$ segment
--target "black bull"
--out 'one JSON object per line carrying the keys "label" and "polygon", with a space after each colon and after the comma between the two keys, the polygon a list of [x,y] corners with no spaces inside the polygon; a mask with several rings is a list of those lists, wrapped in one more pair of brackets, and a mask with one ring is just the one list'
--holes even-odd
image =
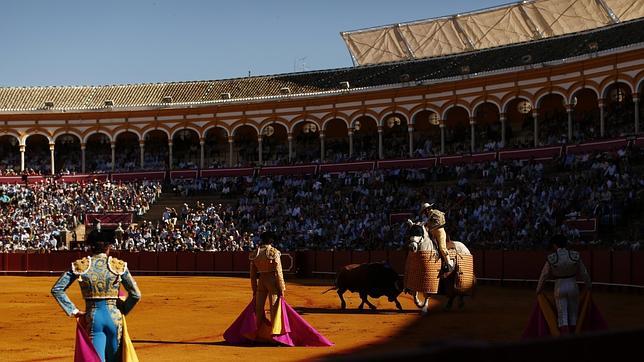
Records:
{"label": "black bull", "polygon": [[382,262],[377,263],[350,264],[343,267],[338,271],[336,276],[335,287],[329,289],[323,293],[336,289],[341,301],[341,308],[346,310],[346,303],[342,295],[348,290],[352,292],[358,292],[362,301],[358,308],[363,309],[365,302],[372,310],[377,308],[368,301],[368,297],[377,298],[383,296],[387,296],[389,301],[394,303],[399,310],[403,310],[397,298],[402,292],[400,277],[397,272],[391,268],[389,264]]}

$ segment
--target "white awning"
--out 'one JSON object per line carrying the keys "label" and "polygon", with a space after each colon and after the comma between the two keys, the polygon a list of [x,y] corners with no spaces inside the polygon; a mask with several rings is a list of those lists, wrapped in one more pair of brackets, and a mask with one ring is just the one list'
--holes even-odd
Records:
{"label": "white awning", "polygon": [[584,31],[639,18],[644,16],[644,5],[642,0],[533,0],[464,14],[341,33],[356,65],[376,64],[386,62],[433,57],[518,43]]}

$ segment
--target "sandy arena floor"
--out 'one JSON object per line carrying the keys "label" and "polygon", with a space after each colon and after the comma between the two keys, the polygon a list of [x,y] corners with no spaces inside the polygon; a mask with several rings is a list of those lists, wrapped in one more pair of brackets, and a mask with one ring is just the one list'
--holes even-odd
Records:
{"label": "sandy arena floor", "polygon": [[[383,298],[374,302],[380,310],[376,312],[358,312],[359,297],[355,294],[345,294],[350,311],[338,312],[339,301],[334,291],[321,295],[329,282],[321,280],[288,281],[286,298],[319,331],[335,343],[335,347],[321,348],[235,347],[224,344],[222,334],[251,299],[248,279],[242,278],[208,277],[139,277],[137,279],[144,298],[128,318],[128,327],[141,361],[188,361],[243,360],[288,361],[313,359],[332,354],[346,354],[369,347],[370,351],[409,347],[441,339],[500,341],[517,340],[525,325],[534,301],[533,289],[490,286],[480,286],[475,299],[466,299],[466,309],[443,312],[438,301],[433,302],[430,316],[420,318],[410,296],[401,295],[400,300],[405,310],[401,313],[394,311],[394,305]],[[50,277],[0,277],[0,361],[68,361],[72,359],[75,323],[63,313],[48,292],[56,278]],[[595,298],[612,329],[644,327],[644,295],[612,292],[595,292]],[[78,285],[74,284],[68,291],[73,300],[83,306]]]}

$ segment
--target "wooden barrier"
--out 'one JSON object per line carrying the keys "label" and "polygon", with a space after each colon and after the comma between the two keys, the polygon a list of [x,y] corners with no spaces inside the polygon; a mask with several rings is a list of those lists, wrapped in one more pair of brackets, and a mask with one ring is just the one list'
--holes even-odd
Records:
{"label": "wooden barrier", "polygon": [[157,271],[159,270],[157,262],[157,253],[151,252],[141,252],[139,256],[139,270],[146,271]]}
{"label": "wooden barrier", "polygon": [[[132,252],[116,251],[111,254],[127,262],[129,269],[134,273],[169,275],[204,274],[246,274],[249,269],[248,252]],[[316,275],[333,276],[339,269],[348,264],[387,261],[397,273],[403,274],[407,254],[407,250],[343,251],[306,251],[283,253],[283,267],[291,273],[295,273],[302,277]],[[519,280],[534,281],[538,278],[548,253],[544,251],[527,251],[477,250],[473,252],[475,272],[478,278],[493,280]],[[597,250],[586,250],[581,252],[581,257],[587,267],[594,283],[620,285],[644,286],[644,252]],[[18,273],[60,273],[69,269],[73,261],[88,254],[83,252],[71,251],[45,254],[25,253],[0,253],[0,272],[13,274]]]}
{"label": "wooden barrier", "polygon": [[351,262],[352,264],[356,264],[369,263],[370,261],[370,255],[369,251],[351,251]]}
{"label": "wooden barrier", "polygon": [[388,258],[387,251],[383,250],[377,250],[375,251],[370,251],[369,254],[369,262],[384,262],[388,261]]}
{"label": "wooden barrier", "polygon": [[592,257],[592,269],[588,271],[591,275],[594,282],[607,283],[611,283],[611,265],[612,259],[609,251],[601,253],[595,252],[591,253]]}
{"label": "wooden barrier", "polygon": [[[482,278],[503,279],[504,275],[503,264],[504,255],[503,251],[493,250],[495,251],[486,251],[484,257],[483,272],[480,277]],[[476,269],[475,272],[478,277],[478,272]]]}
{"label": "wooden barrier", "polygon": [[214,264],[214,271],[225,272],[229,272],[233,270],[233,261],[232,252],[226,251],[220,252],[215,253]]}
{"label": "wooden barrier", "polygon": [[340,269],[346,265],[352,264],[351,259],[351,251],[347,251],[343,250],[341,251],[337,251],[333,252],[333,268],[331,271],[335,273],[339,271]]}
{"label": "wooden barrier", "polygon": [[514,251],[510,253],[504,251],[502,260],[503,262],[503,279],[538,279],[546,259],[547,253],[543,252],[544,253],[529,251]]}
{"label": "wooden barrier", "polygon": [[319,252],[315,252],[314,265],[312,271],[314,273],[334,273],[333,252],[325,251],[321,251]]}
{"label": "wooden barrier", "polygon": [[215,253],[211,253],[207,252],[208,253],[196,253],[195,260],[195,271],[200,272],[209,272],[214,270],[214,261]]}
{"label": "wooden barrier", "polygon": [[620,284],[631,284],[632,267],[631,258],[632,253],[628,251],[615,251],[611,253],[612,260],[611,261],[612,268],[611,269],[611,276],[610,281],[620,281]]}

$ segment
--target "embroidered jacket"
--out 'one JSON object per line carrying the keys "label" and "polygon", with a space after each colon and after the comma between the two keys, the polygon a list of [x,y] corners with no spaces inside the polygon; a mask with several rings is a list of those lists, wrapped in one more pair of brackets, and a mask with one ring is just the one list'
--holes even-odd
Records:
{"label": "embroidered jacket", "polygon": [[75,260],[71,266],[71,270],[64,273],[53,286],[51,293],[62,308],[69,316],[79,311],[65,292],[74,281],[78,279],[82,295],[85,300],[119,299],[119,289],[121,282],[129,294],[123,303],[119,303],[119,308],[123,314],[127,314],[141,298],[141,294],[136,283],[127,268],[127,263],[116,258],[109,257],[104,253]]}
{"label": "embroidered jacket", "polygon": [[250,262],[250,276],[253,292],[255,292],[257,274],[273,274],[277,277],[278,287],[283,291],[285,291],[285,283],[283,277],[281,261],[281,254],[279,250],[269,245],[264,245],[251,252],[249,256]]}
{"label": "embroidered jacket", "polygon": [[591,287],[591,282],[590,277],[582,260],[581,260],[579,252],[569,250],[564,248],[558,248],[556,252],[548,255],[546,263],[544,264],[537,288],[537,292],[541,291],[543,287],[543,283],[550,278],[557,279],[576,278],[579,274],[584,281],[587,287]]}

